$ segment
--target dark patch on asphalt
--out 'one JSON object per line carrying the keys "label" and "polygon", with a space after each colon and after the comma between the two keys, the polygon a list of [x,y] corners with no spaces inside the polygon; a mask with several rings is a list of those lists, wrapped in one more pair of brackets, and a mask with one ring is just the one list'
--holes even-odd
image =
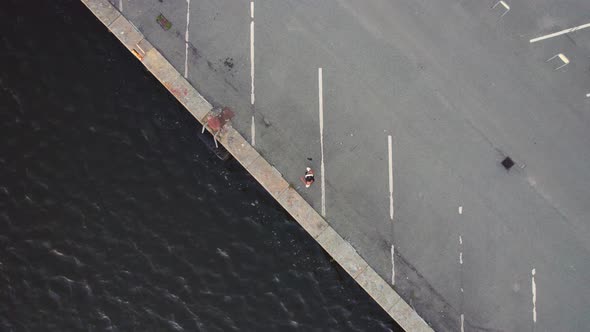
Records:
{"label": "dark patch on asphalt", "polygon": [[223,61],[223,63],[227,68],[232,69],[233,69],[234,65],[234,59],[229,57],[227,58]]}
{"label": "dark patch on asphalt", "polygon": [[200,58],[201,56],[200,52],[197,49],[192,43],[189,43],[189,50],[190,50],[192,55],[197,58]]}
{"label": "dark patch on asphalt", "polygon": [[215,72],[217,72],[217,71],[214,67],[212,62],[208,60],[207,59],[207,64],[209,68]]}

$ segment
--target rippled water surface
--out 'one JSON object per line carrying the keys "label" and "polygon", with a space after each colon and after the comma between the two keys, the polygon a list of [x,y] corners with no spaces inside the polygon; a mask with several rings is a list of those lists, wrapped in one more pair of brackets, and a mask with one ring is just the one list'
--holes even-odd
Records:
{"label": "rippled water surface", "polygon": [[197,123],[77,0],[27,2],[18,0],[5,0],[0,3],[0,134],[0,325],[1,331],[196,331],[261,331],[318,330],[401,331],[375,303],[359,288],[235,161],[223,163],[215,158],[196,137]]}

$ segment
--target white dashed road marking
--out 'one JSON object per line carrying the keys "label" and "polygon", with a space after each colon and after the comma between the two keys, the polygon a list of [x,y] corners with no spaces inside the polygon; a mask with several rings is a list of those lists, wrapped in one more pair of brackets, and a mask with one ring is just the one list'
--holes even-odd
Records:
{"label": "white dashed road marking", "polygon": [[253,105],[255,101],[254,86],[254,21],[252,21],[250,25],[250,52],[251,72],[251,104]]}
{"label": "white dashed road marking", "polygon": [[393,194],[393,180],[392,159],[392,136],[388,134],[388,155],[389,177],[389,190],[390,212],[390,219],[393,220],[394,213]]}
{"label": "white dashed road marking", "polygon": [[536,323],[537,319],[536,302],[536,287],[535,278],[536,270],[537,269],[533,268],[531,273],[532,293],[533,313],[533,323]]}
{"label": "white dashed road marking", "polygon": [[[463,294],[464,290],[463,289],[463,273],[462,269],[463,261],[463,244],[462,237],[463,236],[459,235],[459,253],[460,273],[460,277],[461,289],[460,287],[461,295],[461,310],[463,310],[463,301],[464,303]],[[462,313],[460,319],[461,317],[461,332],[464,332],[464,314]],[[460,214],[461,212],[461,206],[460,208]]]}
{"label": "white dashed road marking", "polygon": [[[254,88],[254,3],[252,0],[250,3],[250,14],[252,20],[250,26],[250,52],[251,74],[251,105],[254,106],[255,99]],[[252,115],[251,130],[251,145],[255,147],[255,122],[254,115]]]}
{"label": "white dashed road marking", "polygon": [[325,189],[325,174],[324,151],[323,128],[324,124],[323,113],[323,74],[321,66],[318,70],[318,78],[319,100],[319,118],[320,132],[321,166],[321,202],[322,216],[326,217]]}
{"label": "white dashed road marking", "polygon": [[459,239],[459,243],[460,247],[459,252],[459,261],[460,265],[463,265],[463,253],[462,238],[460,234]]}
{"label": "white dashed road marking", "polygon": [[459,264],[463,265],[463,237],[462,239],[460,234],[459,236]]}
{"label": "white dashed road marking", "polygon": [[255,146],[255,121],[254,116],[252,116],[251,121],[251,145],[254,146]]}
{"label": "white dashed road marking", "polygon": [[394,285],[395,285],[395,269],[394,256],[395,252],[394,245],[392,245],[391,248],[391,255],[392,267],[392,271],[391,284]]}
{"label": "white dashed road marking", "polygon": [[184,78],[187,78],[188,74],[188,57],[189,37],[189,32],[190,12],[190,0],[187,0],[187,12],[186,21],[185,42],[185,55],[184,74]]}
{"label": "white dashed road marking", "polygon": [[122,14],[123,8],[123,0],[119,0],[118,3],[119,10]]}
{"label": "white dashed road marking", "polygon": [[461,206],[459,206],[458,211],[459,214],[461,215],[463,212],[463,207]]}

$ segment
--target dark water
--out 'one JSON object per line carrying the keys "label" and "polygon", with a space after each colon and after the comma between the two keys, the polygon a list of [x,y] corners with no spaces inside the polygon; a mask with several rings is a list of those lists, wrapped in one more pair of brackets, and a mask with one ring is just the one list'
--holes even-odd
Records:
{"label": "dark water", "polygon": [[196,331],[340,330],[375,331],[400,330],[341,269],[336,266],[314,242],[235,161],[220,163],[194,135],[198,129],[194,120],[77,0],[32,3],[20,0],[0,1],[0,312],[0,331]]}

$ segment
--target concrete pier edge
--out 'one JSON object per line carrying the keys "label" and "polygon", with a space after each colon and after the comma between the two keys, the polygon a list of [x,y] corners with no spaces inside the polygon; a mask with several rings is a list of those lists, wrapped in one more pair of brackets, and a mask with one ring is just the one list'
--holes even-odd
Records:
{"label": "concrete pier edge", "polygon": [[[275,168],[271,165],[233,128],[229,129],[220,139],[221,144],[236,158],[277,201],[340,265],[405,331],[433,331],[431,327],[399,296],[392,287],[376,273],[348,242],[341,237],[289,184]],[[90,10],[120,41],[177,99],[201,124],[212,107],[180,73],[144,37],[108,0],[81,0]]]}

